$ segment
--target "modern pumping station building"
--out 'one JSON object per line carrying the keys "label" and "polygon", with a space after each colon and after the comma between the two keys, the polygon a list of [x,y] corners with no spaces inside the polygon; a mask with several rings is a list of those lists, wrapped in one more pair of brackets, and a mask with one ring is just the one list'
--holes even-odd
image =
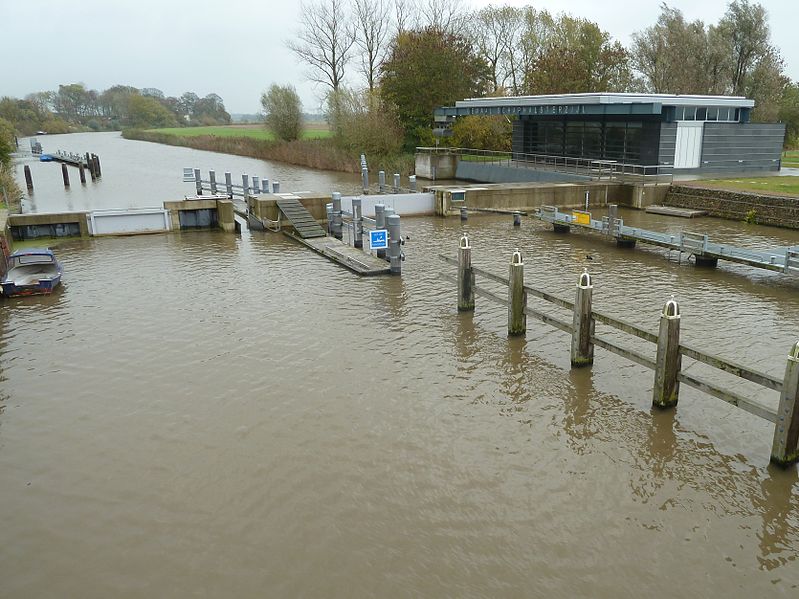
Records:
{"label": "modern pumping station building", "polygon": [[755,101],[743,97],[620,93],[582,93],[575,94],[484,98],[459,100],[454,107],[442,107],[435,111],[436,124],[444,135],[458,117],[473,115],[503,115],[513,120],[512,148],[514,156],[531,155],[582,159],[632,165],[656,166],[671,170],[676,174],[769,171],[779,170],[785,130],[783,123],[751,123],[750,117]]}

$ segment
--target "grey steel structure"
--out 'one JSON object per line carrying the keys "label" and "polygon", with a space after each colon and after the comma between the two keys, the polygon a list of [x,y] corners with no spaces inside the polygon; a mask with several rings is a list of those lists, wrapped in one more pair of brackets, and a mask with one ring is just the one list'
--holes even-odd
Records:
{"label": "grey steel structure", "polygon": [[584,93],[574,94],[469,99],[456,102],[455,106],[436,109],[435,118],[439,134],[445,135],[457,117],[471,115],[502,115],[513,118],[512,153],[593,159],[628,164],[671,167],[675,173],[779,170],[785,127],[783,123],[750,123],[750,114],[755,102],[745,97],[619,93]]}

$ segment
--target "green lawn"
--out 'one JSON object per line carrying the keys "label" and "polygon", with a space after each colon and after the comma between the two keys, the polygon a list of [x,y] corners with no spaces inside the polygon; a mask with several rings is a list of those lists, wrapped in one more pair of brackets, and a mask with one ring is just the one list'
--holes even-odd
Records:
{"label": "green lawn", "polygon": [[788,167],[799,168],[799,150],[792,150],[783,152],[782,159],[782,167]]}
{"label": "green lawn", "polygon": [[[253,138],[263,140],[271,140],[275,139],[273,134],[260,125],[232,125],[228,126],[190,127],[165,128],[150,130],[156,132],[184,137],[204,136],[229,137],[242,137]],[[307,139],[314,139],[331,137],[331,133],[326,127],[317,125],[310,125],[304,130],[302,138]]]}
{"label": "green lawn", "polygon": [[799,176],[773,176],[771,177],[751,177],[732,179],[704,180],[691,182],[687,184],[699,187],[708,187],[740,191],[760,192],[770,194],[799,196]]}

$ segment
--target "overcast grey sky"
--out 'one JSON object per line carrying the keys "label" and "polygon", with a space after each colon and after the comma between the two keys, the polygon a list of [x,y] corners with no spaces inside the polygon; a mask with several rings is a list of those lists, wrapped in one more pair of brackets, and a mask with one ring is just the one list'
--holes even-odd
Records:
{"label": "overcast grey sky", "polygon": [[[31,92],[57,89],[59,84],[81,82],[91,89],[102,90],[115,84],[160,88],[167,95],[177,96],[189,90],[203,96],[214,91],[222,97],[229,112],[252,113],[260,110],[260,95],[271,83],[294,83],[307,111],[317,112],[322,90],[305,81],[303,68],[285,47],[285,41],[298,29],[299,2],[292,0],[92,0],[0,0],[0,19],[5,55],[11,58],[0,79],[0,94],[21,97]],[[589,18],[627,46],[631,34],[654,23],[659,13],[660,0],[465,0],[465,5],[477,8],[490,4],[527,5]],[[778,46],[785,61],[787,76],[799,81],[799,36],[796,32],[799,10],[798,0],[761,0],[761,4],[768,10],[773,42]],[[672,0],[667,4],[681,10],[689,20],[700,19],[707,23],[715,23],[725,11],[726,0]]]}

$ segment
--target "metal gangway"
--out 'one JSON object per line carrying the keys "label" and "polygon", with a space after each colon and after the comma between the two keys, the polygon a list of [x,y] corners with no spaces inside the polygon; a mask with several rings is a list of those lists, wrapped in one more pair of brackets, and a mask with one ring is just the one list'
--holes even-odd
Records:
{"label": "metal gangway", "polygon": [[790,246],[764,250],[755,250],[711,242],[708,235],[684,231],[677,234],[663,233],[625,225],[622,219],[618,217],[618,206],[609,204],[608,215],[599,220],[591,218],[591,212],[576,210],[562,213],[556,206],[542,206],[533,216],[554,226],[556,231],[567,231],[573,227],[590,230],[617,240],[622,245],[631,246],[638,242],[654,245],[695,256],[697,265],[716,266],[718,259],[787,274],[799,274],[799,246]]}

